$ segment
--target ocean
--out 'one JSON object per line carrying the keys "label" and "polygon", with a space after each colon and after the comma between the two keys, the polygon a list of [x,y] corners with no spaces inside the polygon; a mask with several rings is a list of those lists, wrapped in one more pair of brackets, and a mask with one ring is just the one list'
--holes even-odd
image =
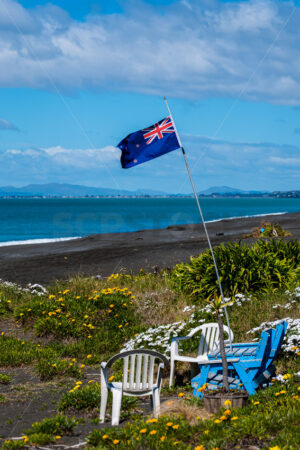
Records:
{"label": "ocean", "polygon": [[[0,199],[0,246],[16,243],[42,242],[86,236],[91,234],[133,231],[148,229],[164,228],[170,225],[201,222],[194,198],[106,198],[94,199],[90,198],[82,199],[34,199]],[[300,199],[268,198],[204,198],[200,200],[206,222],[229,218],[262,215],[273,213],[300,212]]]}

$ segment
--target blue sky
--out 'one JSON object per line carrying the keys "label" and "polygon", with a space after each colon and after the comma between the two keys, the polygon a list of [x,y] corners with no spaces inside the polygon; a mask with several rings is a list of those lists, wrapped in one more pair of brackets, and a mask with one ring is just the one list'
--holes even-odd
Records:
{"label": "blue sky", "polygon": [[155,160],[128,170],[122,170],[119,161],[120,152],[114,146],[130,132],[147,126],[167,115],[162,96],[166,95],[188,156],[197,189],[201,190],[214,185],[227,185],[243,189],[259,189],[276,190],[299,189],[300,155],[300,46],[300,9],[293,1],[253,0],[248,1],[186,0],[58,0],[51,2],[39,0],[0,0],[0,185],[22,186],[31,183],[57,182],[128,189],[152,189],[175,193],[191,191],[180,151],[175,151]]}

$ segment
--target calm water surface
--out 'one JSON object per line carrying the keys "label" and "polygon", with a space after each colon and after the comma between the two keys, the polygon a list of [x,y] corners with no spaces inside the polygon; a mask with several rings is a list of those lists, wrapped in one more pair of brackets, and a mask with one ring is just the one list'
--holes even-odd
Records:
{"label": "calm water surface", "polygon": [[[96,233],[119,232],[163,228],[169,225],[200,222],[199,216],[194,199],[174,198],[140,198],[136,199],[118,198],[107,198],[103,199],[0,199],[0,242],[21,241],[36,239],[51,239],[84,236]],[[295,212],[300,211],[300,199],[250,198],[251,199],[236,198],[214,199],[200,199],[205,221],[217,220],[222,218],[248,216],[272,213]]]}

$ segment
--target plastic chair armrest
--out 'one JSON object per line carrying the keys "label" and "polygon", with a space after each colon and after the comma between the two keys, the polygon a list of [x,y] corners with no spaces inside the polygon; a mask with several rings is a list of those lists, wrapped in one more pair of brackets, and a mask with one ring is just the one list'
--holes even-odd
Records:
{"label": "plastic chair armrest", "polygon": [[192,337],[190,336],[186,336],[184,337],[175,337],[171,338],[171,343],[174,342],[184,340],[190,339]]}

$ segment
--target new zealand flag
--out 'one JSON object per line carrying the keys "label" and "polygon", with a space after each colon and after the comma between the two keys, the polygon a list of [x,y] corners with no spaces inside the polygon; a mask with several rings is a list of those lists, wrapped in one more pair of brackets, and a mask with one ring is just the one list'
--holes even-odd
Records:
{"label": "new zealand flag", "polygon": [[174,125],[171,118],[169,117],[163,119],[154,125],[130,134],[117,145],[122,151],[121,160],[122,168],[129,168],[145,162],[160,156],[181,147],[180,146],[176,134]]}

